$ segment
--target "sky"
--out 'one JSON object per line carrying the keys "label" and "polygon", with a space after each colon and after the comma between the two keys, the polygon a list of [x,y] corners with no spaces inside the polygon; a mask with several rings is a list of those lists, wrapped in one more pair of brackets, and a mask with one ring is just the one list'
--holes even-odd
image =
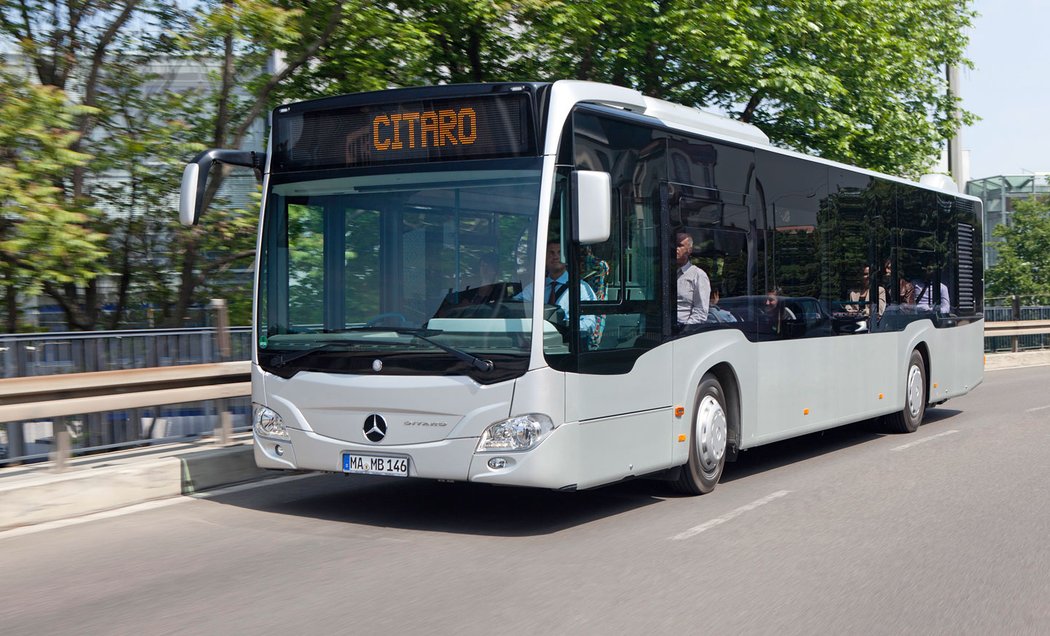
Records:
{"label": "sky", "polygon": [[970,151],[970,179],[976,179],[1005,174],[1029,174],[1035,172],[1050,172],[1050,29],[1050,0],[977,0],[972,4],[979,15],[970,34],[967,56],[976,68],[961,70],[960,88],[964,107],[983,119],[974,125],[963,129],[961,141],[962,149]]}

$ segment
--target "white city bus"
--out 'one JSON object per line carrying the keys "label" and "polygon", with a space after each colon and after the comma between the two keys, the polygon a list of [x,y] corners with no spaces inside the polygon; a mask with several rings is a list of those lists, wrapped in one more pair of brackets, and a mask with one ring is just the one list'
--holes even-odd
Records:
{"label": "white city bus", "polygon": [[[264,192],[256,261],[253,383],[255,458],[260,467],[449,480],[577,490],[641,476],[668,479],[685,493],[708,493],[739,450],[878,416],[896,432],[916,431],[927,407],[970,391],[983,375],[981,208],[976,198],[774,148],[757,128],[612,86],[578,81],[443,86],[378,91],[286,105],[274,110],[268,153],[215,150],[202,154],[185,170],[180,211],[183,223],[196,223],[213,163],[253,165],[262,175]],[[675,236],[684,231],[693,239],[690,260],[704,271],[721,301],[705,323],[679,326],[676,316]],[[549,259],[568,277],[550,296],[544,282]]]}

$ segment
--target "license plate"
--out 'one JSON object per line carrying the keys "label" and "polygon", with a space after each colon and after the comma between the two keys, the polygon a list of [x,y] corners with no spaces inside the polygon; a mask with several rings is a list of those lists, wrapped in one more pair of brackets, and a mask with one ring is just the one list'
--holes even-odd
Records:
{"label": "license plate", "polygon": [[408,477],[408,458],[402,457],[363,455],[344,453],[342,457],[342,467],[344,473]]}

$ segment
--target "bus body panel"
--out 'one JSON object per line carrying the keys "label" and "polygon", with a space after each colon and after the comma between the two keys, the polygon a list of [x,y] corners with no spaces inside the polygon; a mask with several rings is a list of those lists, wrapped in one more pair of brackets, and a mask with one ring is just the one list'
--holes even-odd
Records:
{"label": "bus body panel", "polygon": [[756,344],[758,360],[754,397],[758,402],[758,426],[744,435],[749,445],[763,443],[870,417],[888,412],[904,388],[894,380],[898,357],[895,345],[897,338],[893,333],[832,336],[761,343]]}
{"label": "bus body panel", "polygon": [[[589,448],[585,449],[580,440],[580,426],[576,423],[565,423],[558,427],[534,449],[521,453],[476,453],[470,460],[468,480],[473,482],[555,489],[572,489],[588,487],[580,483],[588,469],[580,461],[593,451]],[[508,462],[504,468],[494,469],[487,463],[494,458],[499,458]]]}
{"label": "bus body panel", "polygon": [[930,361],[928,370],[929,386],[929,403],[938,403],[951,398],[966,394],[983,381],[984,322],[980,320],[949,328],[933,329],[929,336]]}
{"label": "bus body panel", "polygon": [[671,441],[672,351],[670,347],[659,347],[640,355],[630,373],[610,375],[571,373],[566,375],[566,421],[579,422],[579,436],[581,447],[587,451],[581,459],[587,478],[581,482],[580,488],[656,471],[671,466]]}

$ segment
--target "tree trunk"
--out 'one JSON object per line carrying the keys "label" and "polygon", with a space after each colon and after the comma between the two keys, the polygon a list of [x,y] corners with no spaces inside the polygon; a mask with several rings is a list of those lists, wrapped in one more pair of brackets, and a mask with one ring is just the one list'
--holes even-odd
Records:
{"label": "tree trunk", "polygon": [[18,329],[20,312],[18,302],[18,289],[16,285],[13,281],[8,280],[4,282],[5,292],[4,298],[5,316],[5,325],[6,329],[5,333],[15,333]]}
{"label": "tree trunk", "polygon": [[113,313],[108,321],[109,329],[114,330],[118,329],[125,314],[131,279],[131,260],[130,256],[131,246],[132,221],[129,219],[122,247],[121,262],[121,268],[119,274],[117,296]]}
{"label": "tree trunk", "polygon": [[756,91],[750,99],[740,117],[740,121],[747,123],[751,123],[752,118],[763,98],[760,91]]}

